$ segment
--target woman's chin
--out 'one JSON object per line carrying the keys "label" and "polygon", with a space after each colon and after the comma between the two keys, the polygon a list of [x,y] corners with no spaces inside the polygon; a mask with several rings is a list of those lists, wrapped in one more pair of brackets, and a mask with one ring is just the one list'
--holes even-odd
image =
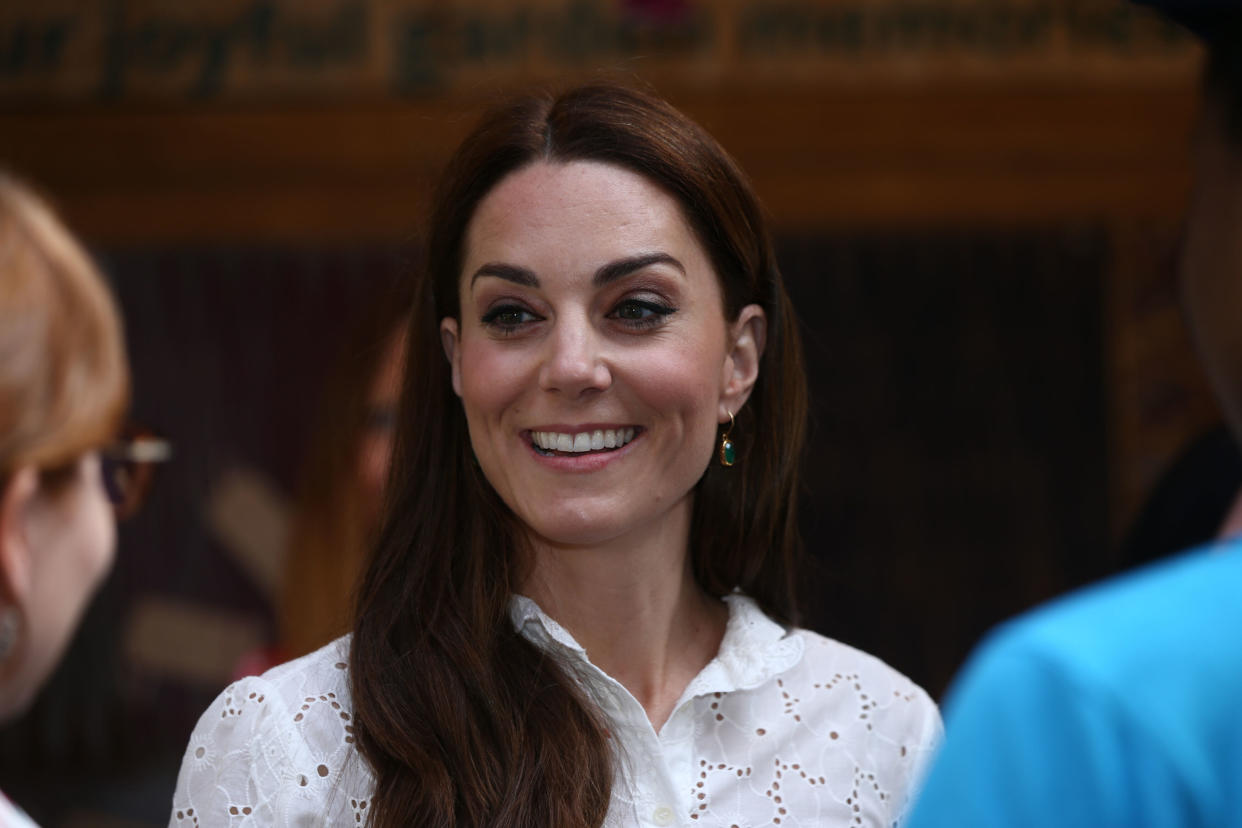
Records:
{"label": "woman's chin", "polygon": [[616,539],[618,535],[601,532],[595,527],[583,527],[577,531],[563,529],[553,532],[547,532],[533,531],[533,535],[538,545],[564,549],[588,549],[601,547]]}
{"label": "woman's chin", "polygon": [[615,517],[615,513],[600,514],[593,511],[558,510],[556,515],[544,515],[535,521],[525,522],[537,544],[561,548],[586,548],[603,546],[627,534],[626,528]]}
{"label": "woman's chin", "polygon": [[671,537],[683,537],[687,530],[693,498],[688,496],[675,502],[671,508],[659,508],[659,504],[639,504],[644,508],[636,508],[634,503],[611,498],[600,499],[584,498],[575,502],[561,501],[558,508],[538,510],[515,510],[526,526],[536,544],[550,547],[586,549],[609,546],[632,547]]}

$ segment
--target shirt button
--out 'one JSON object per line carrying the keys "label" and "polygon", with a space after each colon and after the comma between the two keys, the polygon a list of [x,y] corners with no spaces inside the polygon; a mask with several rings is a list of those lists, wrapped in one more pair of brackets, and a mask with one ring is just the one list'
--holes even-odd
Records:
{"label": "shirt button", "polygon": [[659,826],[668,826],[673,824],[675,816],[673,811],[670,807],[664,806],[660,806],[653,811],[652,818],[653,822]]}

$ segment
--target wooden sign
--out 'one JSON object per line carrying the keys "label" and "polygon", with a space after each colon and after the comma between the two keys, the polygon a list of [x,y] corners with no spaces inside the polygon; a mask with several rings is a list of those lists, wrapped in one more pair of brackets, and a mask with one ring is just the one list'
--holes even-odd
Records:
{"label": "wooden sign", "polygon": [[729,0],[713,3],[684,0],[543,0],[448,2],[421,0],[8,0],[0,9],[0,100],[328,98],[387,97],[496,89],[607,70],[641,77],[662,86],[776,88],[964,80],[991,82],[1018,79],[1129,82],[1172,78],[1182,83],[1196,64],[1195,41],[1178,29],[1124,0]]}

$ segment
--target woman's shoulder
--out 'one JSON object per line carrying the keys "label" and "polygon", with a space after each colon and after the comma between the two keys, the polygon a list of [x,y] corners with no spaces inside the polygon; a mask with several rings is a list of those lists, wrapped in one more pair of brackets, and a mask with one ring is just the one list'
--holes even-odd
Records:
{"label": "woman's shoulder", "polygon": [[260,675],[241,678],[224,689],[199,720],[194,736],[213,735],[216,739],[235,742],[253,738],[262,731],[267,736],[280,735],[280,740],[287,749],[306,744],[317,752],[353,743],[352,709],[348,676],[350,636],[343,636],[313,652],[270,669]]}
{"label": "woman's shoulder", "polygon": [[873,655],[808,629],[786,626],[765,614],[754,599],[737,592],[725,598],[730,608],[729,624],[718,659],[733,664],[732,674],[738,687],[775,685],[789,710],[801,705],[835,721],[855,720],[862,737],[882,731],[901,736],[904,743],[931,746],[939,739],[941,723],[937,707],[924,690],[900,672]]}
{"label": "woman's shoulder", "polygon": [[170,825],[192,824],[194,816],[220,819],[226,819],[230,814],[255,815],[264,825],[294,813],[324,813],[323,807],[344,808],[343,803],[365,804],[372,786],[370,775],[356,750],[348,679],[349,637],[344,637],[306,656],[278,666],[261,675],[243,678],[227,686],[204,712],[190,737],[182,762]]}
{"label": "woman's shoulder", "polygon": [[[731,598],[734,627],[744,622],[755,630],[745,639],[751,644],[762,643],[764,652],[781,652],[781,659],[759,656],[752,646],[735,647],[738,662],[754,660],[760,665],[749,674],[759,676],[768,665],[776,669],[764,675],[763,682],[739,685],[738,693],[710,699],[709,729],[713,721],[730,724],[732,733],[743,734],[742,743],[733,742],[737,755],[747,755],[749,763],[766,752],[761,761],[776,763],[778,771],[814,777],[836,791],[851,791],[856,804],[880,824],[891,824],[902,812],[942,734],[941,716],[929,696],[909,678],[870,654],[809,630],[784,626],[763,614],[751,602]],[[793,792],[781,791],[791,808]],[[837,801],[848,801],[845,793]]]}
{"label": "woman's shoulder", "polygon": [[852,677],[856,683],[868,683],[876,690],[887,690],[889,694],[909,695],[913,698],[928,698],[925,692],[908,677],[876,656],[837,640],[806,628],[792,628],[790,635],[803,639],[804,656],[800,666],[818,679],[836,683],[844,682],[846,676]]}
{"label": "woman's shoulder", "polygon": [[902,742],[923,751],[931,750],[939,742],[943,729],[937,705],[922,688],[906,676],[877,657],[849,645],[807,629],[796,628],[789,634],[802,639],[804,651],[802,660],[790,670],[785,680],[801,692],[834,701],[834,705],[857,711],[850,719],[862,733],[900,737]]}
{"label": "woman's shoulder", "polygon": [[345,635],[304,656],[275,666],[258,676],[246,677],[235,683],[251,689],[264,689],[291,703],[309,696],[314,697],[323,696],[334,699],[349,699],[349,664],[351,635]]}
{"label": "woman's shoulder", "polygon": [[350,693],[348,671],[350,636],[343,636],[315,651],[293,660],[278,665],[258,675],[239,678],[226,687],[217,697],[200,719],[196,734],[210,724],[213,730],[220,730],[219,723],[227,723],[229,732],[250,732],[262,724],[305,730],[304,722],[327,715],[335,717],[349,706]]}

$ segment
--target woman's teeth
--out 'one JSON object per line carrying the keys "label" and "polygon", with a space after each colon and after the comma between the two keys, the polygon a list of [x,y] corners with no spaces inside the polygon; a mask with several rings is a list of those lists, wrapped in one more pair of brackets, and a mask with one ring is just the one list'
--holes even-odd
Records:
{"label": "woman's teeth", "polygon": [[532,444],[543,452],[581,453],[619,448],[633,440],[636,432],[634,426],[625,428],[589,431],[575,434],[535,431],[531,433]]}

